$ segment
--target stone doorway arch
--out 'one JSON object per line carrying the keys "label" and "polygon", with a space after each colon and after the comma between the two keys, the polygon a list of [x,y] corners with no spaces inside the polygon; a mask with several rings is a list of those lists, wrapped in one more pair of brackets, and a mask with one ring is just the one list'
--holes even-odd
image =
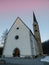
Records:
{"label": "stone doorway arch", "polygon": [[19,48],[15,48],[13,52],[13,57],[20,57],[20,52]]}

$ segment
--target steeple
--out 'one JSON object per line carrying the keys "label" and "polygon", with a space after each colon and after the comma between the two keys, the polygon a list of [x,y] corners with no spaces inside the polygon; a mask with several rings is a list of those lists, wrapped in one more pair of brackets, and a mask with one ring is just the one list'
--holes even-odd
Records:
{"label": "steeple", "polygon": [[39,49],[40,54],[43,55],[43,52],[42,47],[40,34],[38,22],[37,22],[34,12],[33,13],[33,25],[34,35],[37,40],[37,44]]}
{"label": "steeple", "polygon": [[33,21],[37,23],[37,22],[34,12],[33,13]]}

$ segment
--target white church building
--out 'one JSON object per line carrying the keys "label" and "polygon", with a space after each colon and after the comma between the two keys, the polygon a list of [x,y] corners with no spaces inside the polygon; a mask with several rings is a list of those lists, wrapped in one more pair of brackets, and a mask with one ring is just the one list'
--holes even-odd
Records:
{"label": "white church building", "polygon": [[1,56],[8,57],[17,57],[15,56],[22,57],[29,57],[38,56],[40,54],[37,40],[35,36],[34,36],[32,32],[22,20],[18,17],[17,18],[11,27],[7,35],[7,39],[6,37],[4,48],[3,51],[3,55]]}

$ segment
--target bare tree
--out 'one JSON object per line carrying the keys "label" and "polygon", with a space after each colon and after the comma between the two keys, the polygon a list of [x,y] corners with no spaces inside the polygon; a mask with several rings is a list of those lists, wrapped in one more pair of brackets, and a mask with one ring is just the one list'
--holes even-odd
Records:
{"label": "bare tree", "polygon": [[8,29],[6,29],[3,33],[2,37],[2,41],[5,41],[6,37],[7,39]]}

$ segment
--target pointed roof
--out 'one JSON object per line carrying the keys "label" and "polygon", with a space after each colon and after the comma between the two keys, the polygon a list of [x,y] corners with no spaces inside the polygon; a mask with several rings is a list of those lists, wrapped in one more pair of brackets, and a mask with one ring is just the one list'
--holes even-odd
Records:
{"label": "pointed roof", "polygon": [[18,19],[26,26],[26,28],[30,30],[30,28],[24,23],[20,17],[17,17],[15,21],[9,30],[9,32],[7,33],[9,33],[11,29]]}
{"label": "pointed roof", "polygon": [[35,18],[35,13],[33,11],[33,21],[37,23],[36,16]]}

